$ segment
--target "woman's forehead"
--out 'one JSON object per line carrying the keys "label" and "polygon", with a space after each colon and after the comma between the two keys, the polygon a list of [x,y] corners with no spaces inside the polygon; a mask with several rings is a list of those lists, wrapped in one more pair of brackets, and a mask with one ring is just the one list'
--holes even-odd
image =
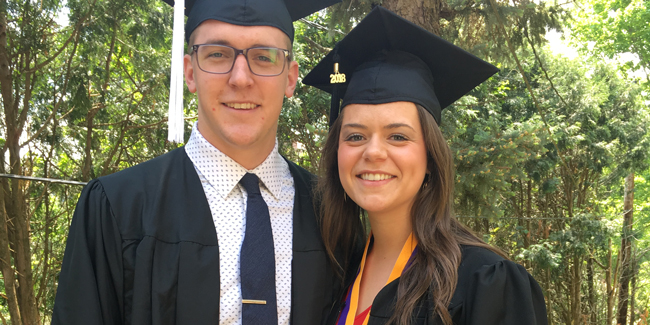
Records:
{"label": "woman's forehead", "polygon": [[406,124],[412,127],[419,126],[419,118],[415,104],[411,102],[407,102],[399,101],[380,104],[350,104],[345,107],[342,112],[343,117],[342,122],[342,127],[351,126],[358,127],[371,125],[384,127],[393,126],[400,124]]}

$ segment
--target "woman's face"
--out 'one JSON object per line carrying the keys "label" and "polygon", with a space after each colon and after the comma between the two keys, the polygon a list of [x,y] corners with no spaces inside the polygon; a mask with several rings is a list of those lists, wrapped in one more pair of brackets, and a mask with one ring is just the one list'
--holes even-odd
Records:
{"label": "woman's face", "polygon": [[370,214],[379,213],[408,213],[427,171],[427,155],[420,122],[415,104],[407,101],[374,105],[366,104],[351,104],[345,107],[339,139],[338,156],[339,174],[342,185],[349,197]]}

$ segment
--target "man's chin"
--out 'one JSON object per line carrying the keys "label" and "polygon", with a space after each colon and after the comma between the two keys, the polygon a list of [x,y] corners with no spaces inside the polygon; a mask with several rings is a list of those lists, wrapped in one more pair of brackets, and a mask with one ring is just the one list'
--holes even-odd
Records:
{"label": "man's chin", "polygon": [[267,150],[270,152],[275,144],[275,135],[269,135],[258,132],[251,132],[249,128],[248,132],[243,131],[239,132],[232,132],[225,134],[220,140],[232,150],[258,150],[266,152]]}

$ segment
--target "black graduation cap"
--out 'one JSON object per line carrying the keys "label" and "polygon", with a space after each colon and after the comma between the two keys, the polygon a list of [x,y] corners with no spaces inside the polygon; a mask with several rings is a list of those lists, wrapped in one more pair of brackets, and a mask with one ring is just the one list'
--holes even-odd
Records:
{"label": "black graduation cap", "polygon": [[379,104],[398,101],[409,101],[420,105],[427,109],[440,124],[441,111],[497,72],[497,68],[462,49],[414,24],[382,7],[377,6],[324,58],[315,67],[301,82],[313,86],[332,94],[332,105],[330,117],[330,126],[339,115],[339,98],[343,98],[342,107],[351,104]]}
{"label": "black graduation cap", "polygon": [[[272,26],[284,31],[293,42],[294,34],[292,22],[341,1],[342,0],[185,0],[185,14],[188,18],[185,27],[185,37],[187,42],[193,30],[203,22],[210,19],[217,20],[237,25],[252,26]],[[175,0],[162,0],[173,6]]]}

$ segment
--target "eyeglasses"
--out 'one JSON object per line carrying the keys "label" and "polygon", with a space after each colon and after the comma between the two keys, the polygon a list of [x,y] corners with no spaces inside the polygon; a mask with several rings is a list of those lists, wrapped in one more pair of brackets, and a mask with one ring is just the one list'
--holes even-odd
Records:
{"label": "eyeglasses", "polygon": [[270,47],[255,47],[241,50],[226,45],[204,44],[192,45],[192,52],[196,54],[198,66],[204,72],[216,74],[225,74],[231,71],[239,54],[243,54],[252,73],[259,76],[276,76],[281,74],[284,70],[285,62],[289,60],[290,50]]}

